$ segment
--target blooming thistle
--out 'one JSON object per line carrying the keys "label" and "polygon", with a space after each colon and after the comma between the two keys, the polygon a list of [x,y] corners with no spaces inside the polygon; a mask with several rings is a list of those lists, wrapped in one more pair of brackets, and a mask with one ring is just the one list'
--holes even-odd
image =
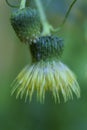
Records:
{"label": "blooming thistle", "polygon": [[[29,47],[32,57],[32,62],[31,66],[27,65],[18,75],[13,83],[13,85],[12,94],[16,92],[17,94],[16,96],[18,99],[19,95],[22,99],[24,96],[26,101],[29,97],[30,101],[31,101],[34,91],[38,92],[37,93],[37,99],[41,102],[43,102],[45,98],[45,95],[46,91],[50,91],[52,94],[55,100],[56,103],[56,101],[60,102],[60,94],[62,94],[65,102],[69,99],[73,99],[73,92],[79,99],[80,95],[80,89],[75,76],[73,73],[67,66],[60,62],[60,57],[63,51],[63,43],[61,39],[54,35],[49,35],[51,34],[50,29],[52,29],[47,22],[45,15],[44,15],[42,6],[40,1],[36,0],[36,4],[38,8],[39,14],[38,16],[38,12],[36,10],[25,6],[26,4],[26,0],[22,0],[21,3],[24,4],[21,9],[17,9],[12,13],[11,18],[11,24],[20,40],[24,43],[29,45]],[[39,16],[40,14],[40,18]]]}
{"label": "blooming thistle", "polygon": [[60,102],[60,95],[61,93],[63,97],[65,102],[69,99],[73,99],[73,95],[74,93],[77,97],[78,99],[80,96],[80,89],[75,76],[71,70],[59,60],[60,57],[63,51],[63,43],[61,39],[56,36],[50,35],[52,36],[41,36],[33,40],[31,44],[29,44],[30,49],[32,57],[32,62],[31,66],[26,66],[19,74],[16,78],[14,84],[14,86],[12,90],[12,95],[15,91],[17,93],[16,97],[18,98],[20,95],[21,99],[24,95],[26,101],[29,96],[30,102],[35,89],[37,93],[37,99],[41,102],[43,102],[45,98],[45,95],[46,91],[50,91],[52,94],[55,100],[56,103],[56,101]]}

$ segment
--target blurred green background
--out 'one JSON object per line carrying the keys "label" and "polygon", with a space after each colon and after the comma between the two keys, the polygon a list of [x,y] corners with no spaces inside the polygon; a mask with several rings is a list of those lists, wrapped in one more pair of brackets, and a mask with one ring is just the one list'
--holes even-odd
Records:
{"label": "blurred green background", "polygon": [[[64,39],[65,47],[63,55],[61,59],[61,61],[65,63],[72,70],[73,70],[77,77],[81,90],[81,97],[78,101],[75,96],[73,101],[68,101],[67,103],[63,103],[63,101],[59,104],[55,104],[50,94],[46,95],[46,100],[44,104],[39,104],[34,97],[31,103],[27,102],[26,103],[22,100],[18,99],[18,100],[15,99],[15,95],[11,96],[10,97],[11,88],[11,84],[14,79],[21,70],[25,65],[30,64],[31,58],[30,54],[27,47],[25,45],[21,44],[14,31],[10,23],[10,16],[12,9],[6,4],[5,0],[0,0],[0,130],[87,130],[87,0],[77,0],[77,1],[70,14],[64,27],[60,33],[59,31],[59,36],[60,36]],[[66,11],[71,1],[72,0],[44,0],[43,3],[48,18],[50,22],[55,28],[59,26],[63,19]],[[14,1],[12,0],[8,0],[13,3]]]}

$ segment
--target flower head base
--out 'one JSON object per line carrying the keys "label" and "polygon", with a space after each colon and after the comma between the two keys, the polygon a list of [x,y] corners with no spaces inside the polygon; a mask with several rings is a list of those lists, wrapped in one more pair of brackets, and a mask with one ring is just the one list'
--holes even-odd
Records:
{"label": "flower head base", "polygon": [[46,36],[38,37],[37,39],[33,40],[31,44],[30,45],[30,49],[32,56],[33,60],[37,62],[41,60],[47,61],[46,60],[54,59],[55,56],[56,60],[57,58],[58,60],[61,55],[63,51],[64,43],[63,45],[63,40],[60,38],[56,36],[52,35],[50,36]]}
{"label": "flower head base", "polygon": [[26,66],[20,73],[17,77],[15,81],[15,85],[12,91],[12,95],[16,90],[17,92],[17,99],[20,95],[21,99],[24,95],[25,97],[25,101],[29,96],[30,102],[32,98],[32,96],[35,90],[37,91],[37,97],[40,102],[43,102],[45,98],[45,95],[46,91],[50,91],[52,94],[55,100],[56,103],[56,101],[60,102],[60,94],[62,93],[65,102],[69,99],[73,99],[73,92],[79,99],[80,95],[80,89],[75,77],[75,76],[68,67],[59,61],[54,59],[55,60],[49,61],[41,61],[34,64],[29,67],[30,66]]}

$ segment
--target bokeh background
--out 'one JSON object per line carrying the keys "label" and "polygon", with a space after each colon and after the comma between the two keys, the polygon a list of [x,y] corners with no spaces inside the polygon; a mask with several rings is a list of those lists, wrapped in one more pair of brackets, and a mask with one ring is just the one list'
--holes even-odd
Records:
{"label": "bokeh background", "polygon": [[[10,21],[10,16],[12,9],[6,4],[5,0],[0,0],[0,130],[87,130],[87,0],[77,0],[77,1],[72,10],[63,29],[59,32],[58,36],[62,37],[64,40],[65,47],[63,55],[61,59],[61,61],[68,65],[71,70],[73,70],[77,77],[81,90],[81,97],[78,101],[75,96],[73,101],[69,101],[65,104],[63,101],[59,104],[55,104],[51,96],[51,94],[46,95],[46,100],[44,104],[41,104],[37,102],[35,96],[30,104],[28,101],[25,104],[24,100],[17,99],[19,100],[15,100],[15,95],[12,96],[10,95],[11,91],[11,84],[17,75],[25,65],[30,64],[31,60],[31,57],[27,47],[20,42],[11,26]],[[47,17],[50,23],[56,28],[60,25],[71,1],[72,0],[45,0],[43,1],[42,1],[45,8],[44,8],[47,15]],[[8,1],[14,4],[15,4],[13,0]]]}

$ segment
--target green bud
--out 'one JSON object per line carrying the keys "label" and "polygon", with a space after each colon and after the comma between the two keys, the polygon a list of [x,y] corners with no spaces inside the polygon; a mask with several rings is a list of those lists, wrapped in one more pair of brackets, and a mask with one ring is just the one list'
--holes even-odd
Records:
{"label": "green bud", "polygon": [[28,43],[34,39],[35,38],[39,36],[40,36],[42,26],[41,28],[41,24],[39,16],[37,11],[28,7],[27,7],[23,9],[16,9],[13,13],[12,11],[11,19],[11,23],[17,35],[22,42],[27,43],[28,41]]}

